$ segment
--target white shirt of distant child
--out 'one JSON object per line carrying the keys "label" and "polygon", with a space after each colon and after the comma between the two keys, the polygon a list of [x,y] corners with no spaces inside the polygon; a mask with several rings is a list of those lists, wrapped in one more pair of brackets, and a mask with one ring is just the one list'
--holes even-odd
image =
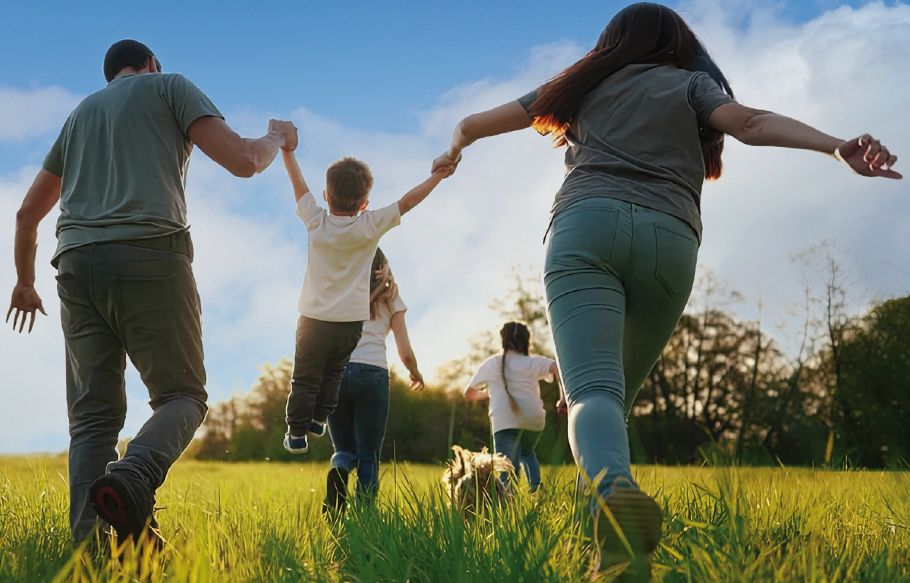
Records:
{"label": "white shirt of distant child", "polygon": [[510,407],[502,376],[502,353],[492,356],[483,362],[464,391],[466,393],[470,387],[476,389],[486,385],[489,396],[489,412],[493,433],[508,429],[520,429],[530,431],[543,431],[545,424],[545,412],[540,394],[539,380],[553,381],[553,376],[549,369],[556,363],[552,359],[535,355],[528,356],[509,350],[506,359],[505,373],[509,390],[523,415],[517,416]]}
{"label": "white shirt of distant child", "polygon": [[296,214],[303,220],[308,232],[308,261],[298,305],[299,314],[313,319],[332,322],[370,321],[370,269],[380,238],[392,228],[400,224],[401,216],[398,201],[377,210],[365,210],[354,216],[342,216],[329,213],[318,205],[312,193],[306,192],[297,202]]}

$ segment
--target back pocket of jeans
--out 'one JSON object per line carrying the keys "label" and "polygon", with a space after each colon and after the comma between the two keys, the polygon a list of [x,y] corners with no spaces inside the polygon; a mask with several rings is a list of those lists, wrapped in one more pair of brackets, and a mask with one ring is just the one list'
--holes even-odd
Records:
{"label": "back pocket of jeans", "polygon": [[545,272],[562,267],[579,267],[579,263],[597,265],[604,264],[610,261],[615,244],[617,230],[619,209],[611,208],[606,209],[593,207],[572,207],[556,217],[554,221],[546,259]]}
{"label": "back pocket of jeans", "polygon": [[697,263],[698,240],[693,236],[682,234],[655,224],[656,254],[656,266],[655,277],[670,295],[675,297],[682,294],[688,295],[691,290]]}
{"label": "back pocket of jeans", "polygon": [[176,277],[172,275],[154,276],[127,276],[121,275],[117,279],[118,306],[117,304],[118,319],[122,328],[149,333],[174,329],[176,325],[175,318],[176,311],[175,300]]}

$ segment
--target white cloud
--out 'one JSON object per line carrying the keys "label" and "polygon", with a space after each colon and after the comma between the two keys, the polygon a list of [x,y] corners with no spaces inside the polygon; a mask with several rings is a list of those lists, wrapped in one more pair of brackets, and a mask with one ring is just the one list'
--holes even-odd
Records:
{"label": "white cloud", "polygon": [[17,142],[32,139],[51,130],[59,130],[67,116],[82,98],[60,87],[52,86],[24,91],[0,86],[0,142]]}
{"label": "white cloud", "polygon": [[[459,170],[382,240],[408,305],[412,341],[425,374],[465,351],[469,334],[498,324],[486,305],[507,290],[509,269],[516,264],[542,266],[549,206],[562,178],[562,151],[550,150],[547,139],[528,130],[471,145]],[[725,178],[706,187],[703,202],[705,237],[700,259],[753,299],[760,279],[766,308],[781,313],[797,292],[786,256],[824,238],[837,237],[848,248],[872,295],[891,296],[910,292],[910,203],[906,182],[862,179],[818,154],[748,147],[728,141]],[[910,120],[904,110],[910,84],[910,6],[875,3],[860,9],[839,8],[801,26],[780,21],[774,12],[739,2],[733,15],[727,3],[697,2],[686,5],[697,33],[706,41],[742,102],[796,117],[837,136],[851,137],[867,131],[881,138],[899,157],[910,151]],[[194,157],[188,187],[188,204],[197,252],[195,267],[204,306],[203,316],[210,393],[215,400],[252,385],[257,365],[292,353],[296,301],[305,266],[305,232],[293,211],[293,199],[280,161],[260,177],[236,180],[197,153]],[[387,205],[427,176],[431,160],[446,147],[452,127],[465,114],[515,99],[582,54],[583,47],[567,42],[533,49],[510,79],[484,79],[450,90],[433,109],[420,115],[420,130],[411,134],[378,133],[356,129],[301,108],[291,115],[301,128],[299,159],[313,191],[322,191],[326,165],[345,154],[368,161],[377,179],[371,206]],[[46,263],[54,244],[52,220],[42,225],[38,285],[50,313],[29,337],[13,337],[8,330],[0,333],[0,367],[5,371],[0,392],[0,452],[63,448],[66,444],[62,348],[51,268]],[[0,184],[0,256],[12,258],[11,218],[36,168],[30,168]],[[133,374],[128,378],[131,412],[124,434],[133,434],[148,411],[143,389]],[[263,128],[268,115],[245,112],[229,119],[251,134]],[[11,289],[14,279],[10,261],[0,274],[0,289]],[[729,24],[748,17],[745,29]],[[746,305],[739,307],[747,317],[755,310]]]}

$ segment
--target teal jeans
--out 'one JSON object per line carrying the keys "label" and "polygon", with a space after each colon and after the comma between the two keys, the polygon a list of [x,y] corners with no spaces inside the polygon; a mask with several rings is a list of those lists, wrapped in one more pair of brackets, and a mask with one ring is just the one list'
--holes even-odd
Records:
{"label": "teal jeans", "polygon": [[694,277],[699,243],[695,231],[683,221],[665,213],[608,198],[588,198],[574,204],[555,216],[546,256],[544,275],[550,322],[569,409],[569,441],[578,466],[592,479],[606,469],[605,477],[597,484],[599,494],[606,498],[617,476],[632,480],[626,420],[637,393],[670,338],[688,300]]}

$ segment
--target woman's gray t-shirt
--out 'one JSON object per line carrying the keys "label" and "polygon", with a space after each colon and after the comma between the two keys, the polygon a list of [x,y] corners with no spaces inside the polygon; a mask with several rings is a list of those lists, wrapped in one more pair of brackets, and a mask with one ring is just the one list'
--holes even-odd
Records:
{"label": "woman's gray t-shirt", "polygon": [[[719,106],[733,101],[707,73],[689,71],[666,65],[628,65],[606,78],[586,95],[575,120],[565,134],[569,144],[565,159],[566,177],[554,200],[553,215],[577,201],[589,197],[608,197],[667,213],[689,223],[701,241],[700,197],[705,175],[699,131],[706,126],[711,113]],[[528,111],[537,95],[536,90],[517,100]]]}

